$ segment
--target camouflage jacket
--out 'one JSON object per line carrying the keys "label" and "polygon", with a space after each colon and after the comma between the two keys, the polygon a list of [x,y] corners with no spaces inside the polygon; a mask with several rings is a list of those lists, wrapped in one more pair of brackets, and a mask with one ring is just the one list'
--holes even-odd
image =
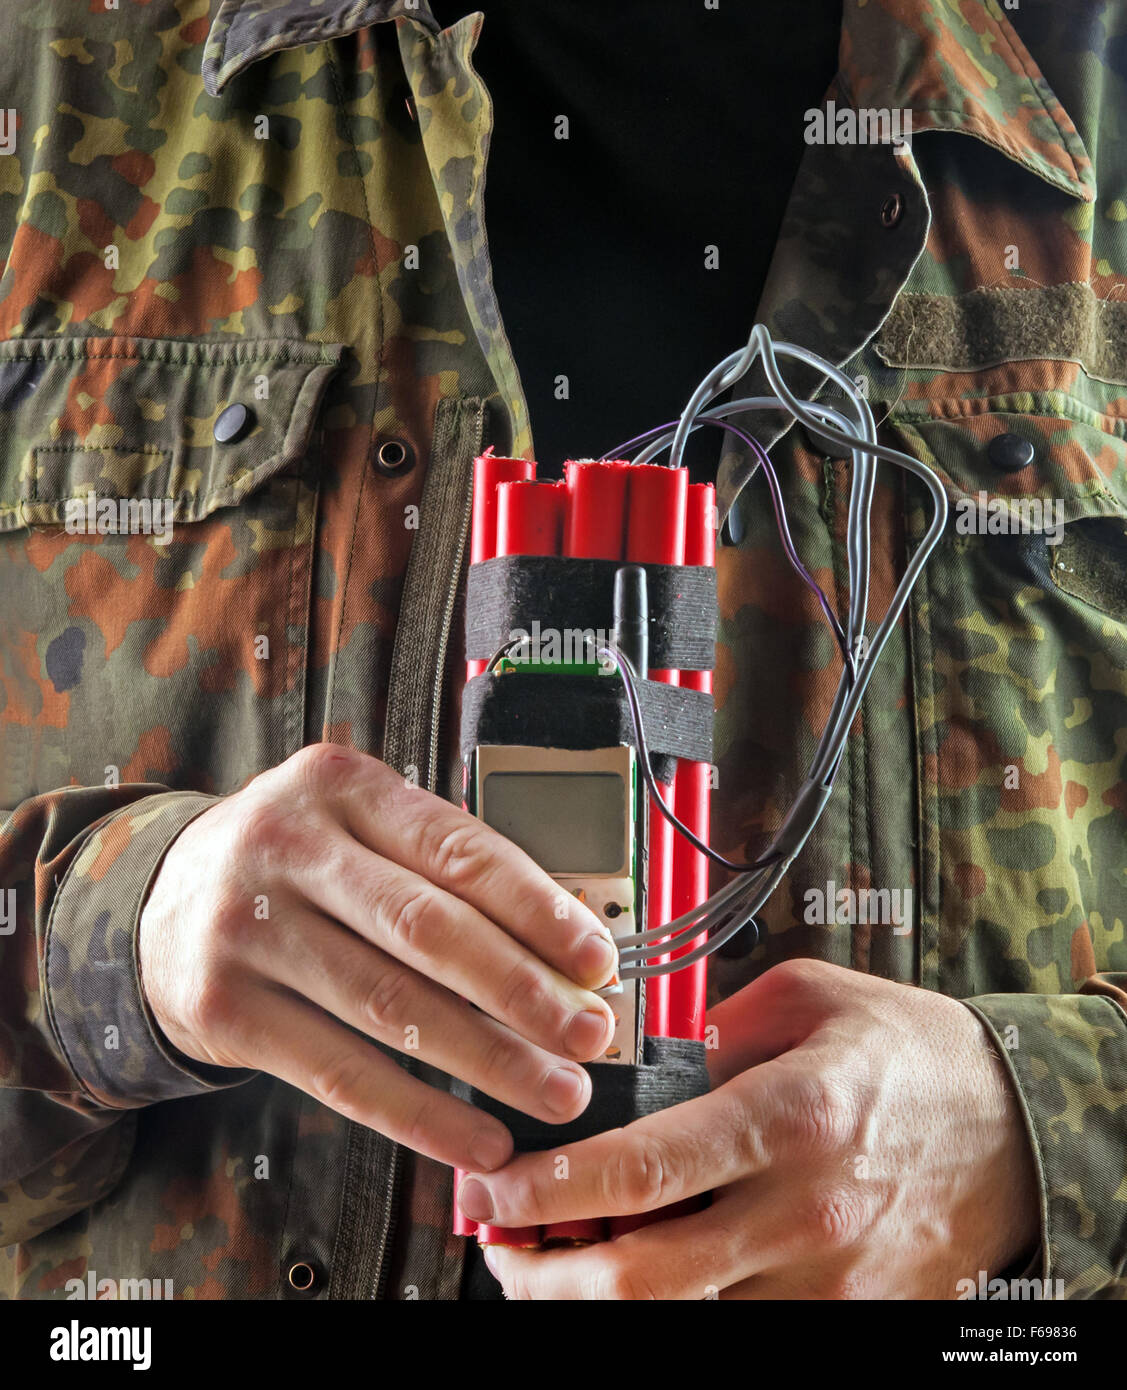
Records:
{"label": "camouflage jacket", "polygon": [[[168,1279],[182,1298],[455,1297],[462,1244],[449,1234],[451,1177],[267,1076],[208,1070],[173,1052],[147,1013],[134,958],[138,913],[166,848],[190,818],[311,740],[350,741],[448,794],[456,779],[451,726],[461,665],[457,621],[472,456],[484,446],[531,455],[528,415],[492,288],[482,209],[492,105],[471,65],[481,14],[440,31],[424,0],[36,1],[0,16],[4,151],[0,163],[0,870],[0,1284],[10,1297],[63,1297],[70,1279]],[[1075,1297],[1127,1296],[1127,578],[1127,193],[1120,4],[847,0],[833,121],[848,111],[910,110],[912,140],[808,145],[758,317],[862,377],[888,441],[933,463],[950,491],[952,519],[871,684],[823,823],[764,914],[766,941],[750,958],[716,962],[713,989],[725,995],[782,958],[809,954],[965,999],[991,1031],[1019,1094],[1041,1178],[1042,1272]],[[721,550],[715,843],[730,853],[755,851],[801,779],[838,678],[834,651],[816,607],[785,572],[759,479],[740,492],[747,459],[726,452],[717,477],[728,525]],[[765,417],[800,552],[841,607],[848,468],[797,427],[782,432]],[[924,497],[883,468],[876,499],[873,612],[886,600],[927,520]],[[840,891],[911,891],[908,926],[837,908]],[[1058,527],[1022,530],[1034,502]],[[287,1279],[298,1262],[316,1273],[307,1293]],[[811,889],[835,910],[811,913]]]}

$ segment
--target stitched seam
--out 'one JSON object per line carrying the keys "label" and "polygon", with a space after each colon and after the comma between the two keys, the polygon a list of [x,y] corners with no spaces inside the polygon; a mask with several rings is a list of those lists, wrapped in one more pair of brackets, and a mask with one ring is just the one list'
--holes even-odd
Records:
{"label": "stitched seam", "polygon": [[[72,494],[49,496],[41,496],[38,491],[39,483],[38,459],[41,454],[108,453],[123,457],[135,454],[146,454],[160,456],[170,460],[172,451],[154,446],[144,446],[134,449],[117,449],[110,446],[93,446],[89,448],[74,446],[34,446],[32,450],[33,462],[30,490],[26,501],[48,505],[74,499],[80,495],[89,496],[92,491],[97,498],[121,500],[122,494],[114,492],[101,492],[89,488],[85,494]],[[146,498],[137,500],[154,500]],[[18,507],[9,511],[22,509]],[[167,500],[163,497],[157,500]]]}
{"label": "stitched seam", "polygon": [[[106,340],[100,339],[58,339],[44,337],[20,340],[21,347],[25,342],[32,346],[31,352],[0,350],[0,361],[32,360],[127,360],[150,363],[182,370],[195,371],[202,365],[210,365],[203,353],[186,362],[169,360],[160,350],[149,353],[141,351],[96,351],[87,346]],[[253,344],[232,344],[228,341],[202,339],[146,339],[137,341],[157,344],[182,343],[189,347],[214,346],[232,349],[232,353],[223,355],[219,364],[237,366],[245,362],[283,361],[302,366],[334,365],[339,363],[340,355],[326,354],[322,349],[316,356],[297,354],[285,350],[271,351],[256,350]],[[45,350],[58,344],[58,351]]]}
{"label": "stitched seam", "polygon": [[[1096,411],[1064,392],[1031,392],[1035,396],[1053,396],[1052,409],[1048,406],[1019,411],[1000,403],[1011,400],[1013,395],[964,398],[952,397],[930,400],[919,410],[897,408],[887,419],[892,427],[915,427],[932,421],[943,423],[980,418],[989,415],[1028,418],[1060,419],[1085,426],[1119,438],[1127,437],[1127,417],[1110,416]],[[969,410],[960,408],[968,405],[977,407]]]}
{"label": "stitched seam", "polygon": [[1078,181],[1080,181],[1080,169],[1069,147],[1069,138],[1057,118],[1046,104],[1039,82],[1044,82],[1044,78],[1034,75],[1024,61],[1022,54],[1011,39],[1018,37],[1009,25],[1002,25],[1000,13],[993,13],[988,5],[983,8],[1003,45],[1018,63],[1024,75],[1036,94],[1042,111],[1052,122],[1060,138],[1062,146]]}

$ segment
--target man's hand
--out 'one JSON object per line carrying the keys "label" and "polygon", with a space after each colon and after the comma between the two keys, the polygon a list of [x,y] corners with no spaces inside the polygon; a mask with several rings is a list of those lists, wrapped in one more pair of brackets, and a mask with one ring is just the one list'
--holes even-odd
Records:
{"label": "man's hand", "polygon": [[608,982],[617,959],[609,934],[592,913],[558,888],[522,851],[471,816],[411,784],[375,759],[338,746],[310,746],[209,809],[178,836],[165,858],[141,917],[139,951],[145,996],[164,1035],[187,1057],[219,1066],[257,1068],[286,1080],[346,1116],[436,1159],[488,1172],[512,1155],[512,1138],[501,1122],[411,1076],[367,1041],[367,1036],[420,1059],[543,1121],[566,1122],[581,1113],[590,1098],[590,1079],[577,1062],[593,1060],[608,1046],[614,1026],[610,1008],[590,991]]}
{"label": "man's hand", "polygon": [[1036,1248],[1039,1218],[1033,1155],[1021,1115],[982,1025],[965,1006],[949,998],[813,960],[779,965],[708,1015],[719,1031],[711,1094],[558,1152],[521,1156],[487,1179],[467,1177],[458,1196],[467,1216],[506,1227],[652,1211],[711,1189],[712,1205],[699,1212],[659,1222],[601,1245],[536,1253],[492,1247],[486,1258],[510,1298],[668,1299],[953,1298],[958,1279],[993,1275]]}

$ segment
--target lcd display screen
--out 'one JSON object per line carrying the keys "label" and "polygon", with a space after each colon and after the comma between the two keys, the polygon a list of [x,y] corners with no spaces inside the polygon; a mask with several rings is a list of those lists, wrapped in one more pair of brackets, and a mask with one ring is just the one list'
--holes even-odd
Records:
{"label": "lcd display screen", "polygon": [[518,845],[549,874],[620,874],[626,863],[627,790],[623,778],[615,773],[518,772],[493,772],[484,777],[482,817],[489,825]]}

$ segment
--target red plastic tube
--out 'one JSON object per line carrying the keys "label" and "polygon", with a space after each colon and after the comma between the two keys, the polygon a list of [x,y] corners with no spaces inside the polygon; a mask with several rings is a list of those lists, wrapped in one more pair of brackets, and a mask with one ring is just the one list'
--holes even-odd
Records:
{"label": "red plastic tube", "polygon": [[618,560],[624,556],[627,480],[633,466],[625,461],[589,462],[568,461],[565,465],[565,483],[568,494],[568,502],[563,554],[578,558]]}
{"label": "red plastic tube", "polygon": [[[684,564],[688,477],[687,470],[640,464],[630,468],[627,507],[626,559],[636,563]],[[674,863],[674,845],[672,828],[656,806],[651,806],[649,837],[649,861],[647,926],[650,930],[666,923],[671,916]],[[647,981],[646,994],[645,1034],[652,1036],[669,1036],[669,978],[661,976]],[[673,685],[679,683],[677,671],[650,669],[649,679]],[[663,797],[671,804],[672,788]]]}
{"label": "red plastic tube", "polygon": [[[477,564],[497,556],[497,488],[500,483],[519,480],[530,480],[535,477],[536,465],[533,461],[495,456],[491,448],[474,461],[473,495],[471,529],[470,564]],[[487,663],[483,660],[474,660],[467,663],[467,678],[471,679],[483,672]]]}
{"label": "red plastic tube", "polygon": [[497,555],[529,555],[552,556],[558,555],[563,528],[567,491],[562,483],[529,481],[501,482],[497,487]]}
{"label": "red plastic tube", "polygon": [[[624,461],[582,462],[568,461],[565,466],[565,484],[567,491],[567,514],[564,530],[564,554],[570,557],[617,560],[623,558],[626,526],[627,481],[633,466]],[[544,1240],[554,1244],[582,1244],[603,1241],[608,1234],[608,1224],[603,1218],[590,1218],[552,1224],[545,1228]]]}
{"label": "red plastic tube", "polygon": [[[536,466],[534,461],[496,456],[491,448],[474,460],[473,492],[471,520],[470,564],[477,564],[497,556],[498,509],[497,487],[500,483],[520,480],[525,481],[535,478]],[[456,1194],[465,1174],[462,1169],[454,1169],[454,1198],[453,1229],[456,1235],[472,1236],[478,1233],[478,1223],[465,1217],[457,1205]],[[487,663],[484,659],[467,662],[467,680],[483,673]]]}
{"label": "red plastic tube", "polygon": [[[669,1036],[703,1040],[707,996],[707,961],[702,959],[669,976]],[[680,821],[706,844],[709,840],[710,785],[711,769],[707,763],[680,761],[674,785],[674,811]],[[688,488],[685,565],[710,566],[715,565],[715,492],[710,484],[696,484]],[[671,918],[698,907],[708,896],[708,859],[679,834],[675,842]],[[712,671],[681,671],[681,685],[699,691],[712,692]],[[704,934],[673,954],[675,959],[687,953],[705,940]]]}
{"label": "red plastic tube", "polygon": [[[567,495],[566,486],[562,483],[517,480],[499,482],[496,486],[496,555],[558,555],[563,534]],[[540,1227],[508,1228],[482,1225],[477,1228],[477,1238],[480,1245],[496,1244],[520,1248],[536,1248],[541,1244],[542,1232]]]}
{"label": "red plastic tube", "polygon": [[[637,563],[685,564],[688,481],[687,471],[642,464],[631,470],[628,504],[629,509],[626,558]],[[673,829],[654,805],[650,806],[647,928],[662,926],[670,919],[672,909],[675,846]],[[646,1009],[644,1030],[647,1036],[669,1036],[669,976],[660,976],[646,981]],[[655,1212],[611,1218],[609,1228],[612,1239],[670,1216],[669,1209]],[[677,685],[679,672],[650,668],[649,679]],[[667,804],[672,805],[675,783],[663,794]]]}

